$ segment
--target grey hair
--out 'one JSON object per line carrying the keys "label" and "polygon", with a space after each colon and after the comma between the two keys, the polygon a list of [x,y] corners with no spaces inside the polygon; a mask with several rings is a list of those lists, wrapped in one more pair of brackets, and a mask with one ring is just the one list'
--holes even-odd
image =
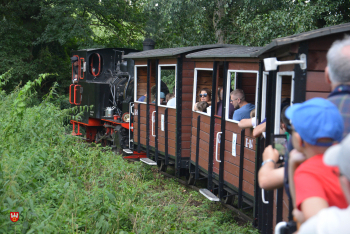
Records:
{"label": "grey hair", "polygon": [[242,100],[240,101],[245,101],[245,95],[243,90],[241,89],[237,89],[233,90],[230,94],[230,95],[236,96],[240,99]]}
{"label": "grey hair", "polygon": [[332,83],[346,83],[350,82],[350,52],[346,53],[343,52],[344,47],[350,46],[350,38],[347,34],[347,36],[345,36],[343,40],[338,40],[333,43],[327,54],[327,63],[329,74],[330,79]]}

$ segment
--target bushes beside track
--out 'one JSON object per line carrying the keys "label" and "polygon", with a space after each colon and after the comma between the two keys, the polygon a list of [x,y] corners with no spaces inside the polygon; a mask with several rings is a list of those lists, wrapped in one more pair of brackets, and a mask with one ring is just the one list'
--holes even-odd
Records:
{"label": "bushes beside track", "polygon": [[[130,164],[109,150],[94,144],[89,145],[70,135],[64,123],[70,110],[68,109],[61,110],[57,104],[53,104],[54,88],[41,102],[32,102],[36,97],[32,90],[46,76],[41,76],[37,81],[28,84],[8,94],[0,90],[0,228],[0,233],[189,233],[249,233],[258,231],[249,226],[239,226],[235,220],[234,214],[216,203],[211,203],[194,191],[190,191],[173,180],[164,178],[149,167],[138,162]],[[14,224],[10,219],[10,212],[20,212],[19,221]]]}

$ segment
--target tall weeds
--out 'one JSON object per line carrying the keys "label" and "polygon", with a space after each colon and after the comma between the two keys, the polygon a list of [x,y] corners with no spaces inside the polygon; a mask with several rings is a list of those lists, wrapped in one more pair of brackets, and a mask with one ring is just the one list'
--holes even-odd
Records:
{"label": "tall weeds", "polygon": [[[8,94],[0,90],[0,229],[0,233],[138,233],[208,233],[219,232],[232,233],[255,232],[251,227],[240,227],[235,224],[233,215],[219,206],[208,202],[202,199],[197,192],[189,191],[175,182],[161,177],[150,168],[139,163],[130,164],[118,156],[96,144],[88,145],[66,132],[64,122],[71,109],[61,110],[59,106],[53,104],[51,100],[55,98],[54,87],[44,100],[34,105],[35,94],[34,88],[46,75],[42,75],[34,82],[28,83]],[[10,221],[10,212],[20,212],[19,222],[14,223]]]}

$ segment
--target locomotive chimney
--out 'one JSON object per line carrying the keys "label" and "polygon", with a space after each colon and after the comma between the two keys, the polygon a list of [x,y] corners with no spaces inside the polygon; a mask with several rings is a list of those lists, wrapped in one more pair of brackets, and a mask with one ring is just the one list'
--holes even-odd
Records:
{"label": "locomotive chimney", "polygon": [[143,42],[143,51],[149,50],[153,50],[155,46],[156,43],[151,39],[150,38],[146,38]]}

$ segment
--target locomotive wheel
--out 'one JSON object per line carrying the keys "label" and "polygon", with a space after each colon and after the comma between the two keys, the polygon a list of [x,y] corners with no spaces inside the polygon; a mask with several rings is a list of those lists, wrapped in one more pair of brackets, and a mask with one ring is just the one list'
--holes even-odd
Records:
{"label": "locomotive wheel", "polygon": [[188,177],[187,182],[189,185],[194,185],[195,181],[195,175],[192,173],[190,173]]}
{"label": "locomotive wheel", "polygon": [[163,160],[162,159],[158,165],[158,170],[164,172],[168,171],[167,170],[167,165],[165,165],[165,161]]}

